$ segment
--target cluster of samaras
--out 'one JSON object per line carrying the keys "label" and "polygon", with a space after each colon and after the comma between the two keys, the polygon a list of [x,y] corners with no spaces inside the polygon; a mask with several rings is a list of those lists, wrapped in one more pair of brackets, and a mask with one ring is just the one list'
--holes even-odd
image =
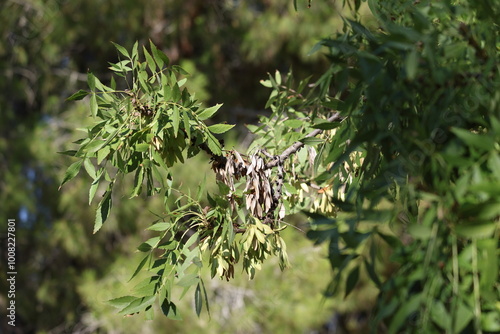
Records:
{"label": "cluster of samaras", "polygon": [[244,191],[246,209],[255,217],[260,219],[274,217],[273,211],[278,207],[283,179],[283,170],[281,164],[278,165],[278,174],[275,183],[277,188],[273,189],[270,179],[272,174],[271,168],[266,163],[261,154],[263,154],[271,158],[278,159],[261,150],[244,158],[236,150],[228,151],[224,159],[215,159],[212,167],[216,175],[217,181],[223,183],[229,187],[230,191],[228,198],[234,210],[235,207],[235,200],[234,196],[235,188],[235,182],[243,177],[246,178],[246,185]]}

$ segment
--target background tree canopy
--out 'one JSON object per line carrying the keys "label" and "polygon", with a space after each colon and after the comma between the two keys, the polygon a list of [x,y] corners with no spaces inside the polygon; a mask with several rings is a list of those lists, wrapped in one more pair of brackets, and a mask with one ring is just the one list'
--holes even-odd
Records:
{"label": "background tree canopy", "polygon": [[[138,332],[291,333],[299,332],[352,333],[491,333],[500,331],[498,250],[500,203],[500,99],[498,21],[500,7],[495,1],[390,1],[314,2],[281,0],[263,1],[6,1],[1,11],[0,71],[7,80],[0,82],[2,201],[1,222],[5,232],[8,217],[17,219],[17,326],[4,329],[18,333]],[[6,273],[2,271],[0,305],[6,310]],[[2,262],[8,252],[2,244]]]}

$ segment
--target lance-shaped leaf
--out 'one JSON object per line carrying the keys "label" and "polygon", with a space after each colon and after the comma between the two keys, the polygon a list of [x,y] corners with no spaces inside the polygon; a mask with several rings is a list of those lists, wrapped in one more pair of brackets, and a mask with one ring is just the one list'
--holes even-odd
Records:
{"label": "lance-shaped leaf", "polygon": [[110,211],[112,204],[111,193],[112,195],[112,188],[111,190],[112,185],[110,185],[104,196],[104,197],[99,204],[96,212],[96,216],[93,233],[95,234],[98,230],[99,231],[103,224],[107,219],[109,216]]}
{"label": "lance-shaped leaf", "polygon": [[68,101],[74,101],[83,99],[85,97],[90,94],[90,92],[83,90],[79,90],[79,91],[73,94],[65,100]]}
{"label": "lance-shaped leaf", "polygon": [[75,177],[79,172],[83,162],[83,160],[80,160],[70,165],[67,170],[59,187],[59,189],[67,182]]}
{"label": "lance-shaped leaf", "polygon": [[235,126],[236,125],[230,124],[215,124],[208,127],[209,131],[213,132],[211,133],[221,134],[226,132]]}
{"label": "lance-shaped leaf", "polygon": [[218,104],[216,105],[203,110],[202,112],[197,115],[198,119],[201,120],[205,120],[213,116],[222,105],[223,104]]}
{"label": "lance-shaped leaf", "polygon": [[113,42],[111,42],[120,53],[125,56],[125,57],[130,58],[130,56],[127,50],[122,46]]}

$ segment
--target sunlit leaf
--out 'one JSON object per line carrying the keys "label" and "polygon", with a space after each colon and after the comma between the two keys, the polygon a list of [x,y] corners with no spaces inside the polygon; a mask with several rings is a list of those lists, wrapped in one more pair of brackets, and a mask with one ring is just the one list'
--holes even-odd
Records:
{"label": "sunlit leaf", "polygon": [[311,137],[308,137],[304,138],[300,141],[302,142],[306,145],[313,146],[323,143],[324,141],[323,139]]}
{"label": "sunlit leaf", "polygon": [[90,72],[88,72],[87,75],[87,83],[91,91],[94,92],[96,88],[96,77]]}
{"label": "sunlit leaf", "polygon": [[134,272],[129,280],[130,281],[135,277],[136,277],[139,272],[141,271],[144,266],[151,258],[152,254],[148,254],[144,257],[136,268]]}
{"label": "sunlit leaf", "polygon": [[145,310],[145,309],[153,304],[156,298],[156,295],[151,295],[153,296],[148,296],[140,298],[137,298],[134,300],[127,306],[120,311],[120,314],[124,314],[124,315],[136,313]]}
{"label": "sunlit leaf", "polygon": [[79,91],[73,94],[65,100],[68,101],[74,101],[83,99],[85,97],[90,94],[90,92],[82,90],[79,90]]}
{"label": "sunlit leaf", "polygon": [[153,58],[144,46],[143,48],[143,52],[145,56],[146,60],[147,63],[149,68],[151,69],[152,73],[155,73],[156,71],[156,64]]}
{"label": "sunlit leaf", "polygon": [[174,106],[172,110],[172,124],[174,131],[174,136],[178,137],[177,136],[178,132],[180,123],[180,116],[179,109],[176,107],[178,106]]}
{"label": "sunlit leaf", "polygon": [[184,287],[189,287],[193,285],[198,283],[200,279],[198,275],[196,274],[187,274],[181,278],[177,283],[177,285]]}
{"label": "sunlit leaf", "polygon": [[169,61],[168,57],[155,46],[151,40],[150,41],[150,47],[152,55],[157,64],[160,69],[164,67],[169,65]]}
{"label": "sunlit leaf", "polygon": [[61,183],[59,187],[59,189],[67,182],[74,178],[79,172],[83,162],[83,160],[78,160],[80,161],[75,162],[69,166],[65,173],[65,174]]}
{"label": "sunlit leaf", "polygon": [[218,104],[216,105],[205,109],[197,115],[198,119],[200,120],[204,120],[208,119],[213,116],[222,105],[223,104]]}
{"label": "sunlit leaf", "polygon": [[136,299],[137,299],[137,297],[131,296],[124,296],[122,297],[117,298],[109,300],[108,299],[108,303],[112,306],[116,308],[122,309],[129,305],[130,305],[130,303]]}
{"label": "sunlit leaf", "polygon": [[127,50],[122,46],[116,43],[112,42],[111,42],[120,53],[127,58],[130,58],[130,56]]}
{"label": "sunlit leaf", "polygon": [[92,116],[95,117],[97,116],[98,107],[96,95],[94,94],[93,93],[90,97],[90,108]]}
{"label": "sunlit leaf", "polygon": [[228,124],[215,124],[208,127],[208,128],[212,133],[221,134],[226,132],[233,128],[236,125]]}

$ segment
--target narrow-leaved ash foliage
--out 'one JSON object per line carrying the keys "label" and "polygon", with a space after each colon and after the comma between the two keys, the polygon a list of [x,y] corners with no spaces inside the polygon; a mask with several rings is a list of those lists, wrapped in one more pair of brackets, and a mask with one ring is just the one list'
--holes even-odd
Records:
{"label": "narrow-leaved ash foliage", "polygon": [[[83,167],[92,180],[89,191],[89,204],[97,197],[99,201],[94,226],[94,234],[100,230],[112,212],[113,188],[125,174],[133,174],[134,184],[130,192],[131,199],[144,193],[148,196],[158,195],[163,196],[167,213],[148,228],[157,234],[137,247],[145,255],[131,278],[135,278],[141,271],[148,271],[152,276],[139,284],[132,295],[115,299],[110,302],[125,315],[146,311],[151,318],[155,302],[168,317],[178,318],[177,307],[171,297],[173,288],[183,289],[182,295],[193,288],[197,314],[201,312],[203,304],[207,305],[206,292],[200,274],[206,258],[212,274],[228,280],[234,277],[235,265],[240,262],[251,279],[265,260],[273,255],[278,256],[281,269],[288,266],[286,246],[280,235],[282,221],[287,211],[298,210],[283,205],[282,191],[285,159],[299,151],[312,136],[303,133],[307,130],[316,136],[324,131],[307,126],[286,142],[291,147],[282,154],[271,154],[264,149],[251,149],[251,154],[243,154],[233,150],[225,150],[217,136],[229,131],[235,125],[222,123],[208,125],[204,122],[214,116],[222,104],[204,108],[184,87],[187,73],[179,66],[168,66],[169,59],[150,42],[149,49],[139,47],[137,42],[130,52],[118,44],[114,44],[123,59],[109,68],[121,81],[112,80],[110,86],[105,85],[91,73],[87,74],[89,91],[80,90],[67,100],[79,100],[89,96],[91,115],[97,122],[87,129],[87,136],[76,142],[78,150],[63,152],[79,159],[68,168],[61,185],[73,179]],[[170,169],[175,164],[189,163],[187,159],[201,153],[211,156],[213,175],[219,186],[218,194],[207,194],[202,183],[194,197],[171,187],[175,178]],[[175,209],[166,204],[172,196],[176,197]],[[97,193],[101,184],[107,189],[103,194]],[[128,88],[118,90],[118,82]],[[202,200],[209,202],[210,206],[202,206]],[[313,145],[321,144],[324,139],[318,139]]]}
{"label": "narrow-leaved ash foliage", "polygon": [[[500,235],[500,106],[499,25],[500,5],[494,1],[367,1],[373,21],[364,22],[360,13],[361,1],[344,1],[353,12],[351,19],[344,19],[344,30],[320,41],[312,50],[325,52],[331,65],[315,79],[295,80],[292,71],[286,75],[276,72],[260,83],[271,91],[266,107],[272,112],[259,118],[259,123],[246,125],[255,138],[246,152],[225,149],[218,138],[234,126],[225,123],[206,125],[221,106],[202,107],[184,87],[186,73],[181,67],[169,65],[168,58],[152,44],[139,55],[137,43],[130,51],[115,45],[123,59],[109,68],[127,84],[128,89],[117,90],[114,79],[108,88],[89,72],[88,79],[89,91],[78,90],[70,99],[89,98],[90,113],[97,123],[88,129],[86,137],[77,142],[78,150],[63,152],[80,159],[69,166],[61,184],[73,179],[83,169],[92,177],[88,199],[99,198],[94,230],[98,232],[112,211],[113,188],[121,175],[133,173],[135,182],[129,197],[145,194],[177,197],[174,208],[166,206],[167,213],[148,228],[156,234],[137,248],[145,255],[132,277],[145,270],[151,274],[131,295],[110,301],[124,314],[151,313],[157,304],[169,318],[180,318],[172,294],[173,288],[192,292],[198,315],[207,303],[207,294],[199,272],[207,265],[213,276],[232,279],[238,262],[252,279],[267,257],[278,256],[281,269],[288,265],[286,246],[280,235],[287,215],[303,212],[311,223],[307,236],[314,244],[326,244],[332,272],[324,295],[350,298],[359,285],[373,284],[380,290],[369,316],[372,333],[500,333],[498,240]],[[208,195],[202,184],[195,197],[172,188],[172,167],[199,153],[210,155],[219,192]],[[106,192],[97,194],[99,184],[105,184]],[[200,204],[205,195],[209,206]]]}

